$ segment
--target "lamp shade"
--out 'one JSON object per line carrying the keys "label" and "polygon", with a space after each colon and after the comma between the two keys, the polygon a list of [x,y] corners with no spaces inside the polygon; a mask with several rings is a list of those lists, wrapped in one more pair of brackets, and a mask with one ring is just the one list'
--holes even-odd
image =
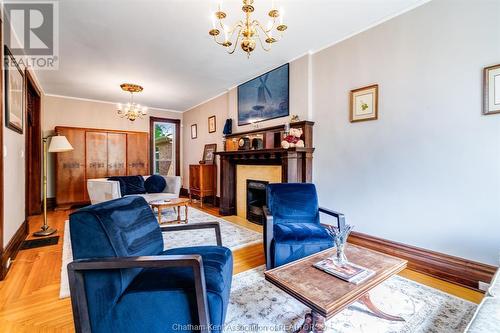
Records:
{"label": "lamp shade", "polygon": [[50,145],[49,144],[48,152],[55,153],[60,152],[64,152],[73,150],[73,148],[65,136],[55,136],[51,138]]}

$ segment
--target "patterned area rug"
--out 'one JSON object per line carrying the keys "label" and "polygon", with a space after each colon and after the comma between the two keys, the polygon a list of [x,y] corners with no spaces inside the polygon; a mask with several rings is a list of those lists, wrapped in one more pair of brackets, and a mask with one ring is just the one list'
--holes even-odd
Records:
{"label": "patterned area rug", "polygon": [[[223,245],[233,250],[253,244],[262,242],[262,234],[249,229],[245,228],[190,207],[188,211],[188,223],[191,224],[217,221],[220,225],[222,241]],[[174,231],[163,233],[164,249],[201,245],[216,245],[216,238],[213,229],[201,229],[203,230]],[[71,246],[68,220],[65,224],[61,274],[60,298],[70,297],[67,269],[67,265],[73,260]],[[162,221],[168,221],[175,220],[177,216],[172,209],[162,211]],[[181,219],[185,219],[184,209],[181,209]],[[165,222],[162,226],[168,226]]]}
{"label": "patterned area rug", "polygon": [[[476,305],[467,301],[406,279],[399,276],[394,276],[371,291],[371,299],[382,310],[389,314],[402,316],[407,321],[403,322],[392,322],[378,318],[369,313],[363,305],[355,303],[326,322],[326,332],[344,333],[351,332],[379,333],[383,332],[428,333],[443,333],[462,332],[473,315]],[[291,332],[302,325],[304,316],[309,310],[295,299],[265,280],[263,273],[263,266],[255,269],[238,274],[233,277],[230,303],[226,319],[226,332]]]}

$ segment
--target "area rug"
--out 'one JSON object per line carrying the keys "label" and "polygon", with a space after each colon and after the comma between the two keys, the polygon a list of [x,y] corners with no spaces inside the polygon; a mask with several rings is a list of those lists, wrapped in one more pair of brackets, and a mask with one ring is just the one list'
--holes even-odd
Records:
{"label": "area rug", "polygon": [[[253,244],[262,242],[262,234],[252,230],[245,228],[190,207],[188,211],[188,218],[189,224],[201,223],[215,221],[219,222],[221,231],[222,244],[232,250],[235,250]],[[174,231],[163,233],[164,249],[201,245],[216,245],[216,237],[213,229],[200,229],[202,230]],[[60,294],[60,298],[65,298],[70,296],[67,269],[67,265],[73,260],[72,254],[68,220],[66,220],[64,234],[62,260]],[[177,216],[172,209],[162,211],[162,221],[168,221],[175,220]],[[181,209],[181,219],[185,219],[184,209]],[[169,226],[163,222],[162,226]]]}
{"label": "area rug", "polygon": [[[326,322],[326,332],[344,333],[351,332],[379,333],[383,332],[432,333],[447,333],[462,332],[473,315],[476,305],[467,301],[406,279],[399,276],[394,276],[371,291],[371,299],[382,310],[390,314],[402,316],[407,321],[403,322],[392,322],[378,318],[369,313],[363,305],[356,303],[350,306]],[[302,324],[304,316],[309,310],[304,305],[265,280],[263,273],[263,266],[234,276],[231,291],[231,297],[225,324],[225,332],[292,332]]]}

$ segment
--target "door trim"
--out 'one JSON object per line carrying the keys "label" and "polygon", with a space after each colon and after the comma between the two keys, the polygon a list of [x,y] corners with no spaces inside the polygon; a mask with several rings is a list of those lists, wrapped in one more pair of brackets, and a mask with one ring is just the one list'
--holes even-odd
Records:
{"label": "door trim", "polygon": [[176,176],[180,176],[180,128],[181,120],[179,119],[164,118],[158,117],[150,117],[150,173],[154,175],[154,123],[159,122],[170,123],[175,124],[175,172]]}
{"label": "door trim", "polygon": [[[38,171],[39,176],[38,180],[40,184],[40,188],[43,192],[43,187],[42,183],[43,179],[42,170],[43,157],[42,159],[43,149],[41,145],[43,135],[41,126],[42,112],[41,104],[42,104],[41,95],[42,97],[41,91],[29,70],[27,68],[25,71],[26,82],[25,80],[26,102],[25,104],[27,108],[27,102],[28,88],[30,85],[33,89],[38,99],[38,127],[40,132],[40,136],[38,141],[39,145],[39,152],[38,156],[40,169]],[[30,193],[29,172],[29,158],[25,158],[25,163],[25,214],[26,218],[30,215],[29,208]],[[25,148],[26,156],[32,152],[31,146],[31,142],[28,142],[28,128],[26,125],[25,142]],[[43,194],[39,192],[40,204],[40,212],[37,214],[41,213],[42,207],[42,199]],[[25,116],[27,117],[28,113],[26,108]],[[25,123],[27,124],[27,118]]]}

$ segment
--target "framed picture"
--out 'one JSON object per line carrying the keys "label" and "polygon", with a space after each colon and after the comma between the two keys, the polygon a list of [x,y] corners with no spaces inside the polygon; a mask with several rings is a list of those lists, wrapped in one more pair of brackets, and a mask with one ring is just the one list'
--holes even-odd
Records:
{"label": "framed picture", "polygon": [[500,113],[500,64],[484,68],[484,73],[483,92],[484,96],[483,107],[483,114],[487,115],[490,114]]}
{"label": "framed picture", "polygon": [[197,137],[197,124],[193,124],[192,126],[191,124],[191,139],[196,139]]}
{"label": "framed picture", "polygon": [[20,68],[18,63],[11,53],[7,46],[4,46],[5,68],[4,72],[5,86],[5,119],[7,127],[21,134],[23,133],[24,125],[24,75]]}
{"label": "framed picture", "polygon": [[351,89],[350,96],[350,121],[354,122],[370,120],[376,120],[378,117],[378,85],[376,84],[352,90]]}
{"label": "framed picture", "polygon": [[269,72],[238,86],[238,124],[239,126],[281,117],[285,117],[289,115],[289,64],[285,64]]}
{"label": "framed picture", "polygon": [[215,115],[208,118],[208,131],[209,133],[213,133],[216,132],[216,117]]}
{"label": "framed picture", "polygon": [[204,147],[204,149],[202,161],[207,164],[211,164],[214,162],[216,149],[217,149],[217,144],[206,144]]}

